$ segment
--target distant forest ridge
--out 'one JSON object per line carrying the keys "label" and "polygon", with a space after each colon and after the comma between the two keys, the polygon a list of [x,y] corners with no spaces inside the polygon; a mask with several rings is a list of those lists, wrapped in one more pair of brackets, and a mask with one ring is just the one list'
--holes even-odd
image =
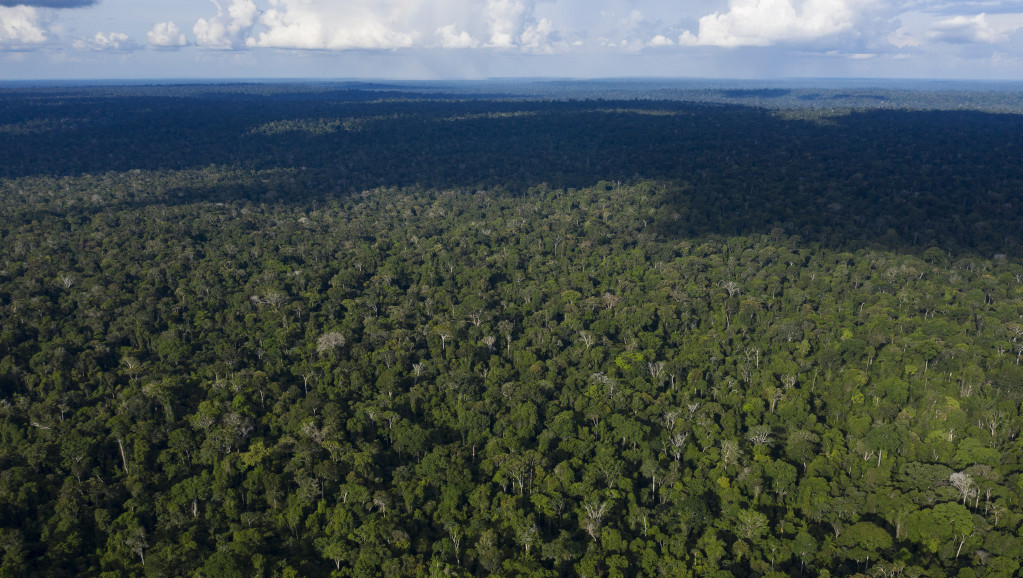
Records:
{"label": "distant forest ridge", "polygon": [[[918,253],[934,246],[948,253],[973,253],[985,257],[1018,254],[1023,168],[1018,161],[1023,131],[1023,115],[974,110],[1020,111],[1020,92],[1009,90],[963,90],[956,83],[910,84],[878,88],[853,84],[823,88],[723,83],[632,81],[519,81],[423,83],[278,83],[19,87],[0,90],[0,185],[30,199],[39,179],[146,171],[160,173],[161,187],[137,192],[153,201],[162,190],[182,202],[213,199],[299,202],[360,193],[380,187],[493,189],[521,195],[533,187],[584,188],[601,181],[621,183],[662,182],[666,215],[682,215],[663,230],[679,235],[768,233],[776,229],[838,248],[891,248]],[[174,183],[174,175],[213,168],[220,174],[244,175],[212,186]],[[5,212],[40,209],[36,201],[16,209],[7,194]],[[264,175],[283,171],[291,176],[286,186]]]}
{"label": "distant forest ridge", "polygon": [[0,96],[40,92],[51,94],[125,96],[204,96],[224,94],[295,97],[299,96],[362,99],[366,93],[382,98],[447,99],[584,100],[605,99],[618,100],[658,100],[730,104],[779,109],[842,109],[973,110],[991,112],[1020,113],[1023,109],[1023,81],[928,80],[910,79],[797,79],[759,80],[640,78],[590,79],[510,78],[506,79],[397,81],[393,80],[239,79],[226,81],[201,79],[0,81]]}

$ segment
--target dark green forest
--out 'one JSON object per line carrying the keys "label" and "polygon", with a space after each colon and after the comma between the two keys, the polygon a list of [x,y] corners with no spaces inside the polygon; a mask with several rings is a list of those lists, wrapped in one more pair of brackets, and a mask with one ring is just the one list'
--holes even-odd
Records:
{"label": "dark green forest", "polygon": [[[1023,117],[1017,110],[968,110],[962,94],[698,91],[653,98],[500,95],[500,84],[469,90],[326,85],[0,88],[0,576],[932,576],[1015,576],[1023,559],[1023,248]],[[984,96],[985,102],[1012,103],[1020,95]]]}

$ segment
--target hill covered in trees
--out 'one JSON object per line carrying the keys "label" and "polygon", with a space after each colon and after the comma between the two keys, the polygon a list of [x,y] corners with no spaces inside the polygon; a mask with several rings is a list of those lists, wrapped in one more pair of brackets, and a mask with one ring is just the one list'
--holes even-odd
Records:
{"label": "hill covered in trees", "polygon": [[[869,108],[762,107],[693,100],[540,99],[395,86],[19,88],[0,92],[0,542],[0,575],[308,576],[499,575],[756,575],[1013,576],[1023,558],[1020,408],[1023,401],[1023,276],[1018,229],[1023,173],[1018,160],[1023,117],[1014,114],[891,106]],[[727,94],[726,98],[795,98],[794,93]]]}

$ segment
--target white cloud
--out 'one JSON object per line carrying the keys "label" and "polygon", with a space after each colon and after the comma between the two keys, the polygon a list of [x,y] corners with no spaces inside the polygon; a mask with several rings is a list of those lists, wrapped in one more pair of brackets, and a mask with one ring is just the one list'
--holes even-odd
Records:
{"label": "white cloud", "polygon": [[[219,49],[267,48],[318,50],[390,50],[414,47],[517,49],[527,52],[548,53],[562,43],[553,19],[536,14],[538,2],[547,7],[557,0],[397,0],[211,0],[217,9],[217,16],[198,19],[193,28],[196,46]],[[165,38],[165,30],[153,28],[152,36],[161,42],[150,42],[155,46],[178,46],[179,37]]]}
{"label": "white cloud", "polygon": [[193,32],[196,36],[196,44],[202,47],[217,49],[230,49],[239,48],[244,45],[244,39],[254,24],[259,12],[252,0],[232,0],[226,14],[217,0],[211,0],[217,9],[217,16],[209,19],[200,18],[193,27]]}
{"label": "white cloud", "polygon": [[408,0],[351,0],[342,4],[328,0],[270,0],[272,8],[264,12],[258,21],[266,30],[247,40],[247,46],[254,47],[342,50],[351,49],[392,49],[410,47],[416,42],[420,35],[418,31],[403,30],[404,24],[419,3]]}
{"label": "white cloud", "polygon": [[1020,25],[996,26],[989,22],[988,17],[984,12],[972,17],[958,16],[938,22],[928,32],[927,37],[932,40],[956,44],[979,43],[993,43],[1002,42],[1008,39],[1011,33],[1020,27]]}
{"label": "white cloud", "polygon": [[151,46],[163,48],[174,48],[187,45],[187,41],[184,35],[173,21],[156,23],[151,30],[147,33],[147,41]]}
{"label": "white cloud", "polygon": [[41,16],[35,8],[26,6],[20,6],[8,7],[0,6],[0,48],[14,48],[43,43],[48,39]]}
{"label": "white cloud", "polygon": [[559,37],[552,20],[545,18],[537,19],[535,15],[535,0],[488,0],[482,14],[483,20],[486,24],[490,37],[485,46],[500,49],[509,49],[518,48],[532,52],[547,53],[554,51],[555,43]]}
{"label": "white cloud", "polygon": [[[941,45],[957,45],[966,48],[972,46],[982,50],[990,50],[994,44],[1003,44],[1005,49],[1016,50],[1011,47],[1014,34],[1023,27],[1023,9],[1012,13],[1003,6],[1000,12],[984,12],[977,14],[948,14],[948,10],[926,11],[911,11],[900,14],[898,20],[900,27],[888,36],[887,40],[894,46],[912,48],[926,54],[936,50],[943,53],[948,47],[940,48]],[[959,8],[968,7],[979,8],[979,6],[959,6]]]}
{"label": "white cloud", "polygon": [[138,49],[139,45],[126,34],[113,32],[106,34],[98,31],[93,38],[88,40],[77,40],[73,42],[73,48],[80,50],[87,50],[105,52],[126,52]]}
{"label": "white cloud", "polygon": [[729,12],[723,14],[718,12],[700,18],[697,35],[685,30],[678,40],[682,45],[736,46],[768,46],[776,43],[813,40],[851,30],[874,5],[873,0],[772,0],[729,0]]}
{"label": "white cloud", "polygon": [[887,41],[894,46],[901,49],[917,47],[921,44],[922,40],[905,27],[902,27],[892,33],[887,37]]}
{"label": "white cloud", "polygon": [[664,36],[664,35],[659,34],[654,36],[649,43],[649,45],[655,47],[659,47],[674,46],[675,43],[671,39]]}
{"label": "white cloud", "polygon": [[484,17],[488,24],[490,35],[489,46],[500,48],[513,48],[520,40],[527,17],[532,15],[533,5],[522,0],[488,0],[484,13]]}
{"label": "white cloud", "polygon": [[332,0],[268,0],[269,8],[262,13],[245,43],[249,48],[264,47],[292,49],[347,50],[355,49],[388,50],[414,47],[518,49],[538,53],[551,52],[560,39],[552,19],[535,15],[536,0],[442,0],[348,0],[343,3]]}
{"label": "white cloud", "polygon": [[524,48],[540,52],[553,52],[553,47],[551,43],[551,39],[554,34],[554,30],[553,23],[548,19],[544,18],[535,24],[531,24],[524,29],[520,37],[520,45]]}
{"label": "white cloud", "polygon": [[455,24],[451,24],[440,28],[436,31],[436,35],[440,40],[440,45],[445,48],[475,48],[479,43],[465,30],[458,32]]}

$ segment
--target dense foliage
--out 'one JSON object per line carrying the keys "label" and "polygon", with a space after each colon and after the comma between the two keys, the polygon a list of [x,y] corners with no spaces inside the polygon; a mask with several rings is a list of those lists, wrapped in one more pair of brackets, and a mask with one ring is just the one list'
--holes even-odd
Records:
{"label": "dense foliage", "polygon": [[0,134],[0,473],[0,575],[310,576],[327,575],[801,575],[1013,576],[1022,558],[1023,267],[1018,260],[1020,118],[974,113],[876,111],[796,120],[758,109],[675,102],[555,102],[339,99],[337,93],[195,98],[25,95],[4,96]]}
{"label": "dense foliage", "polygon": [[[65,177],[140,170],[165,173],[163,183],[176,188],[171,202],[243,199],[299,202],[382,187],[481,188],[518,194],[544,182],[555,188],[586,188],[601,180],[631,182],[645,178],[673,183],[686,220],[676,232],[689,235],[767,233],[776,228],[834,248],[876,247],[920,252],[934,246],[956,253],[1019,255],[1018,224],[1023,218],[1023,168],[1017,160],[1023,147],[1023,115],[962,111],[865,109],[826,112],[816,108],[775,110],[690,101],[542,101],[515,99],[475,99],[317,87],[287,92],[260,86],[206,91],[182,88],[177,96],[167,88],[124,97],[118,90],[0,91],[0,174],[31,195],[53,194],[54,190],[16,183],[16,179],[36,176]],[[288,171],[285,183],[257,179],[206,181],[174,177],[186,170]],[[138,204],[153,202],[151,190],[110,191]]]}

